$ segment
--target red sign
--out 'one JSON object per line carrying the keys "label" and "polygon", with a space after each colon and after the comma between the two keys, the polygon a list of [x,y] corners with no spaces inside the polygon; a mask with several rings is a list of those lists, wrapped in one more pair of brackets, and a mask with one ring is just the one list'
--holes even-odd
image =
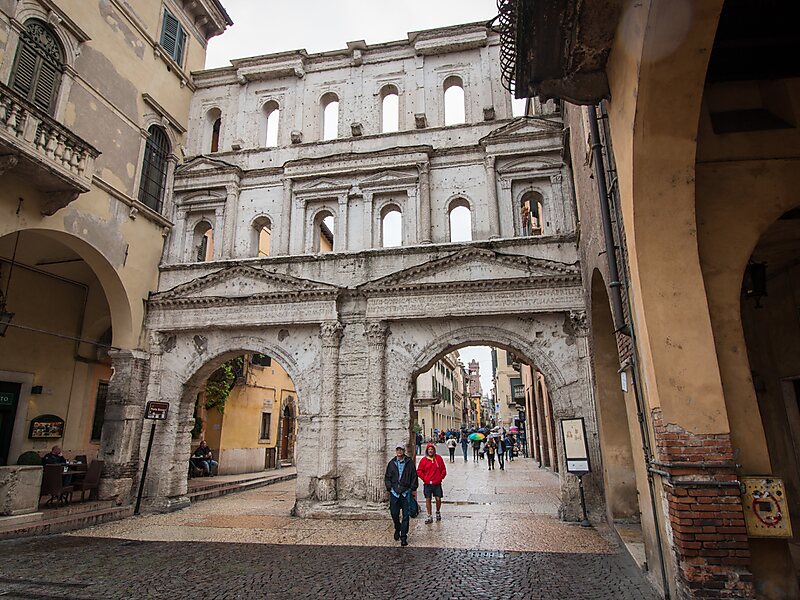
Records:
{"label": "red sign", "polygon": [[144,418],[154,420],[166,420],[169,408],[169,403],[161,401],[148,401],[146,405],[145,415]]}

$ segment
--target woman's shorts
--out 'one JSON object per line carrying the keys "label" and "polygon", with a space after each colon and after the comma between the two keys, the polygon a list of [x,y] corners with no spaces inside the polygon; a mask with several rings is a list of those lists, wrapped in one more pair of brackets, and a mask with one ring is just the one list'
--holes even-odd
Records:
{"label": "woman's shorts", "polygon": [[442,498],[443,494],[442,485],[438,484],[430,485],[432,484],[424,484],[423,489],[424,497],[427,498],[435,497]]}

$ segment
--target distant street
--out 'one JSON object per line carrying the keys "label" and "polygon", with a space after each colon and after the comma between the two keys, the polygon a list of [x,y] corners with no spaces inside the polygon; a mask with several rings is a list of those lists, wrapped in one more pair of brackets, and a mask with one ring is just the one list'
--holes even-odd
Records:
{"label": "distant street", "polygon": [[586,529],[557,521],[558,481],[553,474],[536,468],[533,460],[517,459],[504,470],[487,471],[486,461],[464,463],[459,450],[454,464],[444,454],[449,473],[444,483],[443,521],[426,526],[421,518],[413,521],[407,549],[392,541],[392,526],[387,512],[384,519],[352,521],[304,520],[289,516],[294,498],[294,480],[203,502],[177,513],[136,517],[70,534],[0,543],[5,560],[0,568],[0,596],[13,598],[96,599],[203,597],[208,600],[219,598],[321,598],[330,599],[395,598],[452,599],[456,598],[637,599],[655,597],[632,561],[607,536],[607,529]]}

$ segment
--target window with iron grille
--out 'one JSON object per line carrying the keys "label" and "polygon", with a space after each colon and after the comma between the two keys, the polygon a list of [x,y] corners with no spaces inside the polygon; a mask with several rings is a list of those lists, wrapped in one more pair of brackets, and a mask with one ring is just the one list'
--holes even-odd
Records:
{"label": "window with iron grille", "polygon": [[154,125],[149,128],[149,134],[146,144],[140,183],[139,200],[157,212],[161,211],[167,171],[167,160],[170,150],[169,142],[165,131],[160,127]]}
{"label": "window with iron grille", "polygon": [[271,413],[265,412],[262,415],[261,421],[260,440],[270,440],[271,422]]}
{"label": "window with iron grille", "polygon": [[54,112],[64,66],[63,50],[56,36],[46,24],[35,19],[26,22],[25,26],[20,33],[19,43],[13,65],[9,86],[39,108],[52,115]]}
{"label": "window with iron grille", "polygon": [[100,441],[103,426],[109,386],[109,383],[105,381],[100,381],[98,384],[94,414],[92,424],[91,441]]}
{"label": "window with iron grille", "polygon": [[169,11],[165,10],[160,41],[160,44],[164,49],[179,66],[182,62],[187,36],[185,31],[176,17],[172,15]]}

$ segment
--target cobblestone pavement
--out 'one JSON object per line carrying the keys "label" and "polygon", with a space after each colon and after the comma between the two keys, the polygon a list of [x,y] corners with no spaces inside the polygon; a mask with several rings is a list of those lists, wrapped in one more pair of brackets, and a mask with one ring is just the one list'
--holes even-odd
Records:
{"label": "cobblestone pavement", "polygon": [[462,459],[451,465],[444,487],[446,498],[442,521],[428,526],[420,519],[413,521],[407,549],[393,541],[389,518],[355,521],[305,520],[291,517],[294,481],[202,502],[176,513],[138,517],[85,529],[73,534],[0,542],[0,598],[88,599],[201,597],[207,600],[227,598],[424,599],[524,598],[547,599],[647,599],[656,597],[631,559],[620,549],[604,527],[585,529],[556,519],[558,480],[553,474],[535,468],[533,461],[517,459],[504,471],[487,471],[485,461],[476,465]]}

